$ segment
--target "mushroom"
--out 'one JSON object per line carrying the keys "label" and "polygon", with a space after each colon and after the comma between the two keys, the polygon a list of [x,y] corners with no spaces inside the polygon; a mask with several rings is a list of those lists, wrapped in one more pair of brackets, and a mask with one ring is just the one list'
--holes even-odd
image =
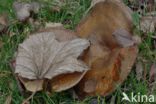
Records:
{"label": "mushroom", "polygon": [[[130,72],[136,58],[138,50],[136,44],[131,44],[132,40],[128,43],[124,40],[131,39],[132,39],[133,29],[132,28],[133,24],[132,23],[131,13],[129,9],[121,2],[117,0],[101,0],[101,1],[94,4],[89,11],[89,12],[81,21],[78,25],[76,29],[76,31],[79,37],[87,39],[91,42],[91,45],[89,49],[85,51],[81,57],[81,58],[90,68],[80,82],[75,86],[75,90],[78,95],[80,98],[84,98],[86,96],[93,96],[97,95],[106,96],[115,90],[116,86],[117,85],[122,83],[126,78]],[[125,47],[121,46],[123,45],[125,41],[125,44],[129,44]],[[116,37],[120,37],[117,41]],[[121,38],[122,40],[123,38],[122,42],[119,42]],[[124,29],[124,32],[119,31]]]}

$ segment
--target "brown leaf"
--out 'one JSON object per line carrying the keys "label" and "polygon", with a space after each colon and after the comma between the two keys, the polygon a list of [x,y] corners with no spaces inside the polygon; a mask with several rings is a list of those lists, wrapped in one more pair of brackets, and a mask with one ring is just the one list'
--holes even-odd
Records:
{"label": "brown leaf", "polygon": [[88,70],[88,67],[82,62],[77,60],[76,57],[78,57],[83,51],[85,49],[89,46],[89,42],[87,40],[83,39],[75,39],[70,41],[60,42],[56,40],[55,35],[55,34],[51,32],[46,32],[48,33],[39,33],[31,36],[27,39],[23,43],[19,45],[18,52],[16,60],[16,66],[15,73],[18,73],[20,77],[21,76],[25,78],[32,79],[39,79],[46,78],[50,79],[58,75],[67,73],[71,73],[76,71],[78,72],[82,72]]}
{"label": "brown leaf", "polygon": [[7,97],[4,104],[11,104],[12,98],[12,96],[11,95],[7,96]]}
{"label": "brown leaf", "polygon": [[[81,61],[76,59],[83,51],[85,49],[89,46],[89,42],[87,40],[83,39],[76,38],[76,36],[74,36],[74,32],[69,31],[67,30],[54,27],[55,28],[50,28],[43,30],[42,30],[38,33],[36,33],[24,41],[19,47],[18,53],[16,59],[16,68],[15,72],[19,74],[18,75],[21,79],[21,76],[25,78],[25,80],[20,80],[23,84],[27,90],[35,92],[36,85],[41,87],[37,90],[42,90],[41,84],[42,86],[43,84],[40,80],[47,78],[51,79],[51,84],[52,90],[58,92],[72,87],[80,81],[85,74],[88,69],[90,69]],[[43,58],[45,60],[43,64],[42,63]],[[39,85],[35,84],[36,83],[40,82],[38,83],[40,83]],[[36,51],[38,54],[35,55]],[[44,71],[43,69],[42,67],[44,67]],[[40,66],[43,65],[45,66]]]}
{"label": "brown leaf", "polygon": [[16,15],[18,20],[23,21],[25,21],[28,17],[29,19],[31,9],[31,5],[27,3],[18,2],[14,2],[13,7],[15,9]]}
{"label": "brown leaf", "polygon": [[139,63],[136,63],[136,76],[138,81],[140,81],[143,77],[143,72],[144,68],[143,70],[143,64],[141,62],[137,62]]}
{"label": "brown leaf", "polygon": [[14,2],[13,5],[13,7],[16,13],[17,19],[20,21],[24,21],[30,17],[31,13],[31,12],[36,13],[38,13],[40,8],[40,4],[36,2],[29,3],[21,2]]}
{"label": "brown leaf", "polygon": [[140,24],[140,28],[143,32],[147,33],[148,32],[154,32],[156,27],[156,17],[149,16],[145,16],[141,18]]}
{"label": "brown leaf", "polygon": [[150,70],[149,77],[149,81],[152,82],[156,81],[156,64],[154,63],[153,63]]}
{"label": "brown leaf", "polygon": [[[72,87],[80,81],[84,75],[85,75],[86,71],[82,72],[77,72],[65,74],[62,74],[57,76],[52,79],[51,80],[51,88],[50,90],[58,92],[64,90],[65,90]],[[76,33],[72,31],[68,30],[65,29],[61,27],[61,30],[60,27],[53,27],[51,28],[47,28],[40,31],[41,32],[54,32],[56,36],[56,39],[59,41],[67,41],[72,40],[77,38]]]}
{"label": "brown leaf", "polygon": [[155,9],[156,1],[154,0],[148,0],[147,6],[146,10],[147,8],[147,12],[151,12],[156,10]]}

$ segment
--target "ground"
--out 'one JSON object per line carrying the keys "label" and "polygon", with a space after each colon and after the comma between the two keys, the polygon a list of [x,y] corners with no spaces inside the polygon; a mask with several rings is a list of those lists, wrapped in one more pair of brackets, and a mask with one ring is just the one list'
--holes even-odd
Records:
{"label": "ground", "polygon": [[[10,25],[8,29],[10,31],[11,35],[6,34],[8,33],[4,33],[0,36],[0,40],[4,43],[0,49],[0,104],[4,104],[8,96],[12,96],[12,104],[21,104],[21,102],[25,99],[24,97],[20,95],[17,85],[17,83],[11,71],[10,65],[9,65],[11,60],[12,60],[17,49],[19,43],[21,43],[29,33],[35,30],[36,29],[32,26],[26,23],[22,23],[17,21],[15,15],[15,13],[12,7],[14,0],[0,0],[0,14],[3,13],[7,13],[11,24]],[[110,104],[112,96],[116,98],[116,104],[120,104],[125,102],[121,102],[122,96],[122,92],[124,92],[129,95],[133,92],[136,94],[140,93],[141,94],[147,94],[149,91],[148,80],[143,80],[139,81],[137,80],[135,71],[135,67],[133,67],[132,71],[125,82],[120,86],[119,85],[117,89],[114,93],[109,96],[105,98],[100,97],[89,98],[89,97],[81,101],[74,100],[67,90],[66,92],[49,94],[45,92],[40,92],[36,94],[30,102],[32,104],[89,104],[95,102],[97,102],[94,104]],[[76,6],[76,9],[72,10],[71,9],[70,7],[66,7],[60,12],[53,13],[48,6],[53,5],[50,0],[40,0],[40,1],[45,3],[47,6],[40,10],[40,12],[36,15],[34,15],[36,19],[37,19],[44,24],[44,23],[49,22],[56,22],[63,23],[65,28],[73,29],[78,23],[83,16],[90,5],[90,0],[74,0],[79,2]],[[148,73],[150,69],[151,64],[155,61],[156,61],[156,52],[154,49],[153,51],[152,43],[153,41],[151,37],[154,33],[148,33],[147,37],[145,38],[139,46],[139,57],[144,59],[145,61],[146,59],[146,63],[144,66]],[[136,32],[140,36],[143,34],[137,31]],[[156,94],[156,91],[153,91],[152,94]],[[69,10],[71,10],[70,13],[73,13],[69,15]],[[22,0],[25,1],[31,1],[29,0]],[[148,78],[148,74],[146,77]]]}

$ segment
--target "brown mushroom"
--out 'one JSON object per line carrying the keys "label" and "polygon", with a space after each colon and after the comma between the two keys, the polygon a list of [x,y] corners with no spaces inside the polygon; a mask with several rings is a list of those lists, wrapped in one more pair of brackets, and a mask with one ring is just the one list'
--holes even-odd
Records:
{"label": "brown mushroom", "polygon": [[76,30],[77,33],[80,37],[89,39],[91,43],[91,44],[90,48],[86,51],[84,53],[82,57],[81,55],[81,59],[86,62],[91,69],[85,75],[75,88],[76,93],[78,94],[80,98],[84,98],[86,96],[91,96],[100,95],[105,96],[111,93],[115,89],[117,84],[121,84],[126,78],[130,72],[137,55],[137,46],[134,44],[130,46],[126,47],[121,46],[113,35],[113,34],[116,30],[123,29],[129,33],[130,34],[132,34],[132,24],[131,13],[127,7],[121,2],[110,0],[101,1],[101,2],[96,3],[90,10],[88,14],[80,23],[77,27]]}

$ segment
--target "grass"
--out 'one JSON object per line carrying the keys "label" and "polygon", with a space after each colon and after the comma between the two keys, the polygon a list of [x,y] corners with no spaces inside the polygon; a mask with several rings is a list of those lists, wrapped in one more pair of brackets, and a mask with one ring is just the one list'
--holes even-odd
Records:
{"label": "grass", "polygon": [[[11,95],[12,97],[12,104],[21,104],[21,102],[25,99],[24,97],[20,95],[17,85],[17,83],[11,72],[11,68],[10,68],[9,64],[11,60],[14,56],[14,54],[16,51],[19,43],[23,42],[27,35],[28,34],[37,29],[28,24],[24,24],[16,21],[15,15],[12,6],[12,2],[13,4],[14,0],[1,0],[0,3],[0,14],[5,13],[7,13],[9,17],[10,23],[9,29],[10,33],[14,34],[13,36],[9,36],[7,33],[1,35],[0,40],[3,41],[3,45],[0,49],[0,104],[4,104],[5,100],[6,100],[7,96]],[[92,98],[87,98],[82,101],[78,101],[73,99],[71,95],[68,92],[56,93],[50,95],[45,92],[40,92],[35,95],[31,101],[31,104],[89,104],[95,99],[97,99],[98,103],[99,104],[110,104],[110,100],[111,96],[115,96],[117,104],[127,104],[127,102],[121,102],[122,96],[122,92],[126,92],[129,96],[132,92],[136,93],[147,94],[149,89],[148,86],[148,82],[146,81],[139,81],[136,79],[136,75],[134,70],[133,70],[128,77],[126,81],[121,85],[123,86],[118,86],[117,90],[112,94],[109,96],[105,98],[100,97]],[[68,8],[71,6],[68,6],[64,7],[62,11],[58,13],[50,12],[50,5],[54,5],[52,3],[53,0],[51,2],[47,0],[41,0],[39,1],[44,2],[47,6],[40,10],[40,11],[41,12],[34,16],[42,23],[51,22],[60,22],[64,24],[65,28],[72,29],[75,27],[83,16],[83,15],[88,8],[90,4],[90,0],[74,0],[79,2],[77,3],[79,4],[75,4],[76,8],[74,9]],[[148,61],[145,67],[148,71],[150,68],[150,66],[153,61],[156,61],[156,52],[152,47],[152,40],[151,35],[153,35],[153,33],[148,33],[147,38],[143,40],[143,41],[139,47],[140,53],[139,55]],[[140,37],[143,34],[139,32]],[[156,95],[156,91],[152,93]],[[31,0],[26,0],[29,1]]]}

